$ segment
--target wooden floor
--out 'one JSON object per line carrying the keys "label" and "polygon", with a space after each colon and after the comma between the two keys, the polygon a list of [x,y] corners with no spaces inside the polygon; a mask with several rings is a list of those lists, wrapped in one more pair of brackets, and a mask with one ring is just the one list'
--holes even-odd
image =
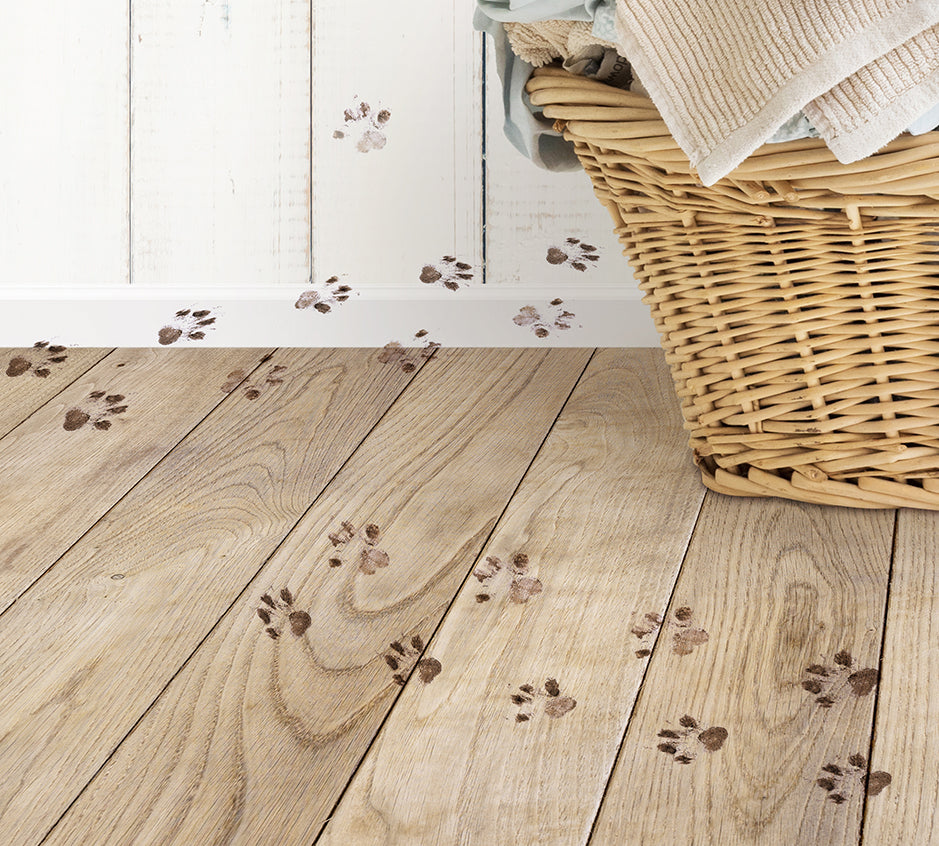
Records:
{"label": "wooden floor", "polygon": [[440,350],[428,360],[418,350],[60,349],[2,350],[0,420],[0,844],[422,844],[917,844],[939,843],[939,691],[937,515],[911,511],[860,511],[706,494],[691,462],[662,354],[652,350]]}

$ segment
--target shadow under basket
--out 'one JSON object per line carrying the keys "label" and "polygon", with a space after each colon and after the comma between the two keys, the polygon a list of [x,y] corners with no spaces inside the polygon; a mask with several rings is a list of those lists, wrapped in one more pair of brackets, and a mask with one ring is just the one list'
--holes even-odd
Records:
{"label": "shadow under basket", "polygon": [[535,71],[526,87],[532,99],[573,144],[601,202],[608,208],[658,330],[679,397],[693,455],[707,487],[729,495],[782,497],[807,502],[869,508],[913,507],[939,510],[939,132],[901,136],[872,157],[850,165],[840,164],[820,138],[764,145],[727,177],[704,188],[649,99],[550,67]]}

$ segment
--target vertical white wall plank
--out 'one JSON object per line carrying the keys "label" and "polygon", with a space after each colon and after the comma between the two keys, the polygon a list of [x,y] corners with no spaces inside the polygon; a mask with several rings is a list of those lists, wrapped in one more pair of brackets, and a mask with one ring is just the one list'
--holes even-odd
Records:
{"label": "vertical white wall plank", "polygon": [[132,283],[137,284],[216,284],[222,286],[306,282],[310,272],[310,1],[302,0],[133,0],[132,23]]}
{"label": "vertical white wall plank", "polygon": [[354,288],[356,282],[419,283],[423,266],[440,264],[445,255],[472,266],[470,284],[481,282],[481,38],[472,28],[472,5],[462,0],[415,0],[405,5],[390,3],[356,4],[341,0],[318,0],[314,5],[313,147],[314,151],[314,268],[317,282],[338,274]]}
{"label": "vertical white wall plank", "polygon": [[[539,168],[517,151],[504,136],[502,90],[492,49],[487,49],[486,90],[487,114],[486,141],[487,182],[487,283],[494,284],[570,285],[580,282],[638,288],[614,232],[611,216],[595,196],[589,179],[583,171],[553,172]],[[588,253],[580,249],[580,245],[567,246],[567,238],[575,238],[583,244],[598,248]],[[551,254],[558,263],[548,262],[548,251],[553,247],[568,256],[562,261],[558,253]],[[598,256],[597,260],[584,259],[584,254]]]}
{"label": "vertical white wall plank", "polygon": [[0,15],[0,272],[0,285],[107,285],[128,281],[128,3],[111,0],[44,0],[36,2],[4,1]]}

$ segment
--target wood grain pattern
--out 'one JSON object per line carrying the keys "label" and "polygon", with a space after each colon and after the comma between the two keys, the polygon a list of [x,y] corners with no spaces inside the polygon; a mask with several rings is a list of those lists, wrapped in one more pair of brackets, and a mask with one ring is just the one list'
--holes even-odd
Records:
{"label": "wood grain pattern", "polygon": [[[167,350],[139,349],[114,351],[53,398],[0,441],[0,500],[6,504],[0,513],[0,611],[8,607],[42,573],[174,448],[208,413],[226,398],[222,388],[230,372],[241,369],[248,371],[258,364],[264,350]],[[199,373],[199,388],[194,388],[192,373]]]}
{"label": "wood grain pattern", "polygon": [[862,844],[898,843],[939,844],[939,824],[935,812],[939,801],[939,774],[936,767],[939,744],[935,729],[939,712],[939,693],[936,686],[939,664],[936,647],[939,621],[939,574],[935,559],[939,515],[906,509],[899,511],[883,655],[883,677],[880,683],[877,716],[871,760],[871,771],[890,773],[892,781],[880,794],[867,798]]}
{"label": "wood grain pattern", "polygon": [[4,645],[0,679],[0,768],[7,775],[0,785],[0,841],[9,844],[35,843],[47,832],[248,583],[409,380],[400,368],[381,363],[375,351],[298,350],[277,353],[268,366],[281,366],[280,383],[255,385],[260,394],[254,401],[247,393],[250,383],[239,387],[123,500],[106,514],[39,582],[0,617],[0,640]]}
{"label": "wood grain pattern", "polygon": [[676,402],[661,352],[614,350],[596,355],[490,541],[427,649],[444,666],[438,681],[426,686],[413,676],[325,829],[321,844],[500,844],[504,843],[585,844],[648,660],[635,654],[641,642],[628,631],[649,613],[664,613],[704,492],[685,453]]}
{"label": "wood grain pattern", "polygon": [[[50,353],[46,347],[33,348],[0,349],[0,438],[22,422],[30,415],[108,354],[110,350],[94,348],[70,348],[62,352]],[[65,361],[51,361],[64,357]]]}
{"label": "wood grain pattern", "polygon": [[[82,843],[91,832],[109,842],[262,844],[311,842],[400,689],[392,676],[411,670],[420,653],[411,638],[428,639],[587,361],[589,350],[523,351],[443,350],[430,362],[294,530],[176,679],[53,831],[47,844]],[[353,524],[347,536],[342,521]],[[401,663],[393,668],[385,655]]]}
{"label": "wood grain pattern", "polygon": [[310,3],[306,0],[273,0],[263,3],[237,3],[226,0],[134,0],[132,19],[132,105],[134,118],[131,150],[133,249],[132,282],[139,284],[246,285],[280,283],[302,285],[310,276]]}
{"label": "wood grain pattern", "polygon": [[[848,759],[869,749],[874,703],[869,672],[859,677],[852,674],[878,667],[894,518],[893,511],[861,511],[769,500],[734,499],[708,494],[592,838],[591,844],[758,843],[857,843],[864,789]],[[826,765],[838,767],[842,776],[823,770]],[[831,778],[831,792],[816,782]],[[827,695],[833,701],[826,707],[817,700]]]}

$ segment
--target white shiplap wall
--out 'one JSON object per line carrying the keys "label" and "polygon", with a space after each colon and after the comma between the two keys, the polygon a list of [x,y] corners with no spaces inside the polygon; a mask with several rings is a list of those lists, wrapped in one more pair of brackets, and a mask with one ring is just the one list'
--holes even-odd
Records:
{"label": "white shiplap wall", "polygon": [[[159,330],[184,309],[211,308],[218,319],[204,339],[178,342],[220,345],[374,345],[407,340],[421,327],[445,345],[653,345],[657,341],[609,222],[583,174],[552,174],[538,170],[504,141],[496,71],[484,67],[483,37],[471,29],[472,6],[457,0],[413,0],[404,11],[396,4],[359,5],[333,0],[134,0],[128,3],[44,1],[40,4],[6,4],[0,35],[0,199],[0,345],[22,345],[42,339],[77,344],[155,345]],[[584,271],[547,261],[547,251],[573,237],[596,248]],[[483,126],[483,73],[487,73],[488,122]]]}

